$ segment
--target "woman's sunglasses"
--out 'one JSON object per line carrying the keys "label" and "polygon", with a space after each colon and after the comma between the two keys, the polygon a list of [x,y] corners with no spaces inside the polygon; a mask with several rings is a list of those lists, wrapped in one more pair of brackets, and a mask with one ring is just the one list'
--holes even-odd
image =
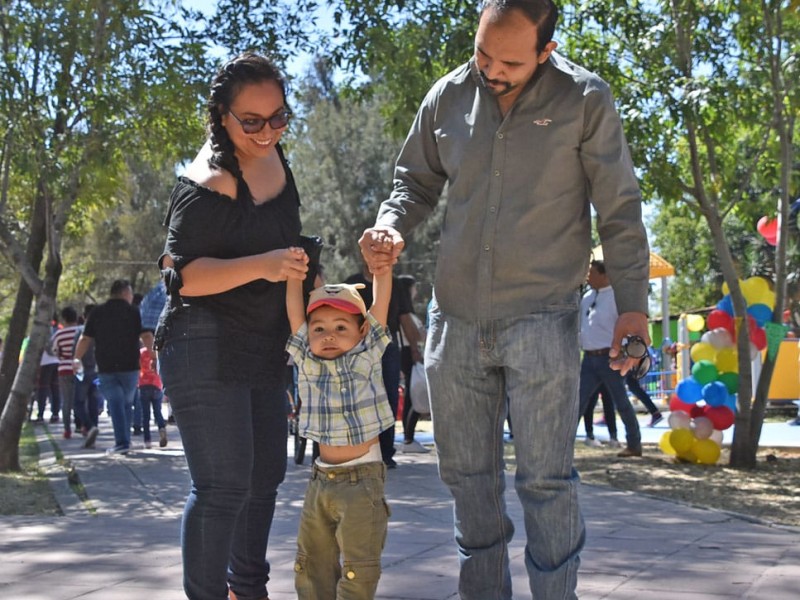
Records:
{"label": "woman's sunglasses", "polygon": [[244,133],[249,134],[254,134],[263,130],[266,124],[269,124],[270,128],[274,130],[280,129],[287,126],[293,114],[288,109],[284,109],[270,117],[266,118],[249,118],[241,119],[229,109],[228,113],[236,119],[241,126]]}
{"label": "woman's sunglasses", "polygon": [[629,336],[623,341],[621,358],[631,358],[639,360],[637,365],[632,369],[628,373],[633,375],[636,379],[640,379],[648,373],[651,367],[651,359],[647,345],[641,337],[637,336]]}

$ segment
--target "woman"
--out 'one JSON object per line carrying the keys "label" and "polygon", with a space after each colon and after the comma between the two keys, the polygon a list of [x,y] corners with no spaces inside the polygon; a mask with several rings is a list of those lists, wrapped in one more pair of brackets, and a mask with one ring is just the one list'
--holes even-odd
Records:
{"label": "woman", "polygon": [[283,77],[267,59],[248,52],[226,63],[213,80],[208,106],[208,141],[172,191],[167,218],[169,228],[165,251],[160,261],[170,296],[156,332],[161,374],[182,438],[192,482],[183,517],[182,541],[185,593],[190,600],[267,599],[268,565],[266,551],[278,488],[286,472],[285,344],[289,330],[285,307],[285,280],[306,278],[307,262],[287,249],[300,243],[299,201],[293,178],[278,143],[290,120]]}

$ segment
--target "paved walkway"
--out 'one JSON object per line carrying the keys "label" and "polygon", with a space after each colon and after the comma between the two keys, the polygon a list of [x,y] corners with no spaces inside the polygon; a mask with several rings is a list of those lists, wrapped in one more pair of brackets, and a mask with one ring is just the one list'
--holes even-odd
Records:
{"label": "paved walkway", "polygon": [[[6,600],[102,600],[182,599],[179,541],[179,518],[189,482],[176,427],[169,427],[170,443],[166,449],[138,450],[127,456],[106,456],[103,450],[112,445],[110,422],[103,420],[96,451],[80,449],[81,439],[56,440],[59,449],[76,469],[89,497],[83,502],[70,490],[64,470],[54,463],[54,448],[43,427],[38,426],[43,465],[52,472],[52,482],[65,515],[61,517],[0,517],[0,597]],[[612,600],[723,599],[796,600],[800,595],[800,529],[772,527],[729,514],[692,507],[607,488],[583,485],[580,495],[589,533],[580,571],[579,595],[582,600],[607,598]],[[386,492],[393,511],[377,598],[384,600],[440,600],[457,598],[456,555],[452,539],[452,517],[450,497],[438,478],[434,455],[398,455],[399,468],[390,472]],[[309,468],[290,462],[285,484],[281,488],[269,554],[273,570],[270,593],[272,600],[294,599],[292,570],[297,522]],[[523,545],[519,532],[511,546],[513,581],[516,599],[530,598],[523,562]],[[513,491],[507,499],[518,532],[522,531],[521,510]],[[60,426],[54,426],[54,435],[60,435]]]}

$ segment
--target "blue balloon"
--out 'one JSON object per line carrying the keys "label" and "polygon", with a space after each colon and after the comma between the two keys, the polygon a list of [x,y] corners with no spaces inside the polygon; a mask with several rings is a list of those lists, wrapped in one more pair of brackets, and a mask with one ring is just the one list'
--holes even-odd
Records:
{"label": "blue balloon", "polygon": [[732,316],[734,315],[734,310],[731,297],[728,293],[717,303],[716,307],[721,310],[725,311],[727,313]]}
{"label": "blue balloon", "polygon": [[689,377],[679,382],[676,388],[676,394],[680,400],[690,404],[695,403],[703,397],[701,384],[691,377]]}
{"label": "blue balloon", "polygon": [[727,389],[724,383],[718,381],[714,381],[703,386],[702,391],[702,396],[708,405],[713,407],[724,406],[729,396]]}
{"label": "blue balloon", "polygon": [[736,414],[738,410],[737,407],[737,394],[730,394],[723,405],[729,408]]}
{"label": "blue balloon", "polygon": [[747,311],[754,319],[759,327],[763,327],[766,323],[772,319],[772,311],[767,304],[753,304],[747,307]]}

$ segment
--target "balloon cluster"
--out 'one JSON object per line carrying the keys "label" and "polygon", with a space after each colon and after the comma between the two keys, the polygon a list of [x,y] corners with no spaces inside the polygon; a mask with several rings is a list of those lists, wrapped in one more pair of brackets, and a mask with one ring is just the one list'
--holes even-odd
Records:
{"label": "balloon cluster", "polygon": [[[737,408],[738,372],[738,354],[735,342],[738,328],[727,286],[723,285],[723,298],[705,320],[700,315],[689,315],[686,326],[697,333],[707,327],[700,340],[691,347],[690,352],[693,363],[690,376],[679,382],[669,402],[670,411],[669,424],[672,429],[661,436],[660,447],[664,452],[689,462],[705,464],[716,464],[721,452],[722,432],[733,425]],[[751,357],[768,346],[764,324],[771,320],[776,297],[762,277],[752,277],[739,283],[746,301]]]}

